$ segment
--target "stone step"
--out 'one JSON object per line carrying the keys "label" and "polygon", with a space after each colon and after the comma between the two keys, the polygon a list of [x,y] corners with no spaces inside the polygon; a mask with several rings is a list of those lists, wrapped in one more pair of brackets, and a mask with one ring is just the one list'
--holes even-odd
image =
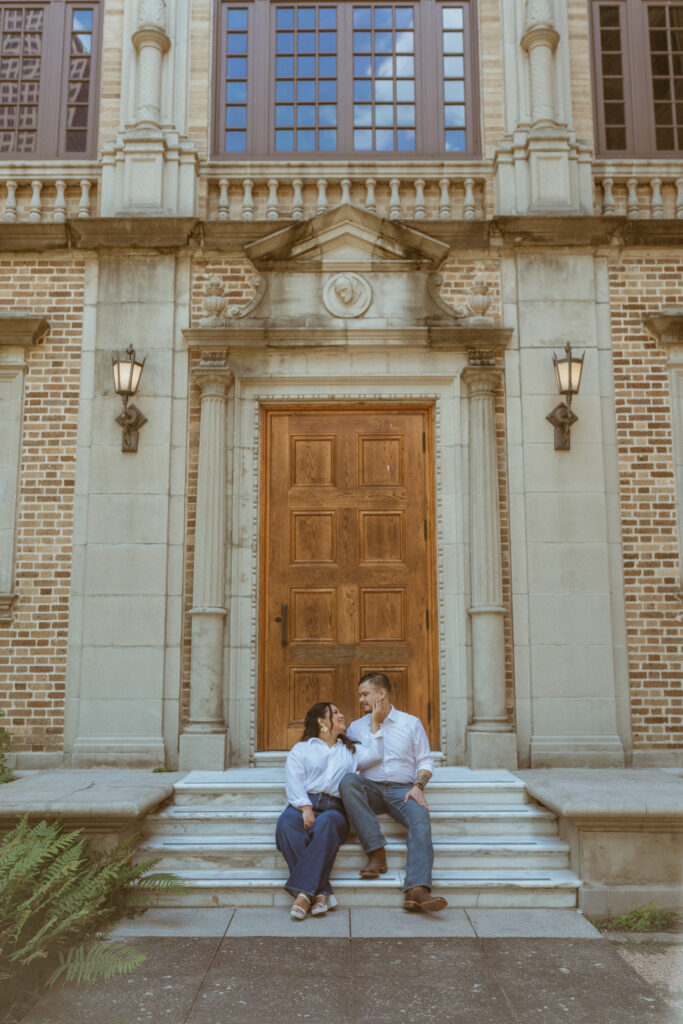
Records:
{"label": "stone step", "polygon": [[[197,805],[181,806],[170,805],[146,818],[146,835],[151,836],[181,834],[192,836],[208,835],[229,836],[274,834],[275,826],[283,806],[254,809],[236,809]],[[523,804],[516,806],[478,806],[439,808],[430,812],[433,836],[494,835],[556,835],[556,818],[551,812],[532,804]],[[387,838],[394,836],[401,838],[405,833],[399,824],[387,816],[381,815],[382,828]]]}
{"label": "stone step", "polygon": [[[438,870],[433,874],[433,889],[448,900],[450,906],[473,907],[538,907],[551,908],[576,906],[577,889],[581,881],[569,870],[474,870]],[[182,893],[161,893],[155,899],[156,906],[259,906],[290,905],[291,897],[282,889],[286,873],[267,870],[184,870],[177,872],[186,884]],[[332,881],[341,907],[401,905],[404,873],[393,870],[379,879],[360,882],[355,873],[339,869],[332,874]]]}
{"label": "stone step", "polygon": [[[140,856],[160,858],[159,870],[174,871],[188,869],[261,869],[282,870],[284,862],[271,834],[250,836],[159,836],[149,838],[139,849]],[[568,844],[552,836],[526,837],[473,837],[445,836],[434,839],[436,869],[501,869],[510,868],[539,869],[565,869],[569,867]],[[336,862],[339,869],[357,871],[365,862],[365,855],[356,839],[345,843],[339,850]],[[391,838],[386,847],[389,869],[403,869],[406,856],[406,842]]]}
{"label": "stone step", "polygon": [[[212,804],[231,806],[266,807],[286,804],[284,772],[276,769],[240,769],[223,772],[192,772],[174,786],[174,802],[176,806],[199,805],[205,807]],[[524,783],[505,771],[476,772],[461,769],[438,769],[428,786],[428,802],[432,808],[458,806],[482,805],[491,802],[498,806],[505,804],[523,804],[527,799]]]}

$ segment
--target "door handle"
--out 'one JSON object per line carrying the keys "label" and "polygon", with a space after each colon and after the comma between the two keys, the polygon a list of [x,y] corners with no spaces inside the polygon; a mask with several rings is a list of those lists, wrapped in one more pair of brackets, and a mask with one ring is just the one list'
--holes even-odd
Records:
{"label": "door handle", "polygon": [[288,646],[287,631],[287,612],[288,606],[286,602],[283,602],[281,606],[282,612],[282,616],[275,616],[275,622],[282,622],[281,645],[284,646]]}

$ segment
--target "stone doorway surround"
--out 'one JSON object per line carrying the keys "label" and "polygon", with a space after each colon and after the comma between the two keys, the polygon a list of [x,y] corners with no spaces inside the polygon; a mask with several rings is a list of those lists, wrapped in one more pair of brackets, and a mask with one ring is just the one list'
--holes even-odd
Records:
{"label": "stone doorway surround", "polygon": [[180,769],[253,764],[256,740],[259,500],[261,405],[300,402],[416,402],[433,404],[435,427],[438,616],[441,752],[448,763],[484,767],[516,767],[516,738],[505,708],[505,677],[494,395],[501,373],[492,355],[508,343],[512,330],[496,327],[476,293],[470,297],[469,310],[450,307],[439,297],[437,268],[448,254],[448,245],[423,233],[347,205],[249,244],[244,249],[259,272],[254,299],[243,309],[228,308],[219,280],[208,284],[203,321],[183,333],[195,363],[194,378],[202,390],[193,602],[190,718],[180,738]]}

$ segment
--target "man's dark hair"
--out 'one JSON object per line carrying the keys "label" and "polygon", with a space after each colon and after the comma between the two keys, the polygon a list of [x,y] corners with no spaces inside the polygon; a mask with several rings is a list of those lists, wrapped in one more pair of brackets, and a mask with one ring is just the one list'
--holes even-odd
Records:
{"label": "man's dark hair", "polygon": [[364,674],[359,681],[358,686],[367,683],[377,689],[384,688],[389,695],[391,691],[391,684],[388,678],[384,673],[378,672],[369,672]]}

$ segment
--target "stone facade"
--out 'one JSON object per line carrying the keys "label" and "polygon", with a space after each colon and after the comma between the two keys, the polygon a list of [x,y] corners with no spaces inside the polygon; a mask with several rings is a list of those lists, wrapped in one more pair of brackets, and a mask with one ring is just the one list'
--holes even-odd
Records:
{"label": "stone facade", "polygon": [[[522,767],[678,764],[683,730],[681,557],[683,504],[683,164],[670,160],[605,161],[594,159],[592,76],[587,4],[482,0],[476,5],[482,133],[481,157],[465,160],[221,161],[210,158],[213,9],[207,0],[105,4],[99,113],[99,159],[91,162],[8,162],[0,172],[0,558],[0,697],[23,764],[222,766],[257,762],[258,680],[261,460],[260,407],[269,403],[421,401],[434,408],[436,559],[441,752],[451,765]],[[113,392],[110,353],[133,344],[147,359],[136,403],[146,418],[136,455],[121,453],[120,400]],[[569,452],[555,451],[547,415],[557,402],[552,360],[568,343],[586,357]],[[324,286],[338,274],[354,272],[369,290],[370,304],[354,316],[330,313]]]}

